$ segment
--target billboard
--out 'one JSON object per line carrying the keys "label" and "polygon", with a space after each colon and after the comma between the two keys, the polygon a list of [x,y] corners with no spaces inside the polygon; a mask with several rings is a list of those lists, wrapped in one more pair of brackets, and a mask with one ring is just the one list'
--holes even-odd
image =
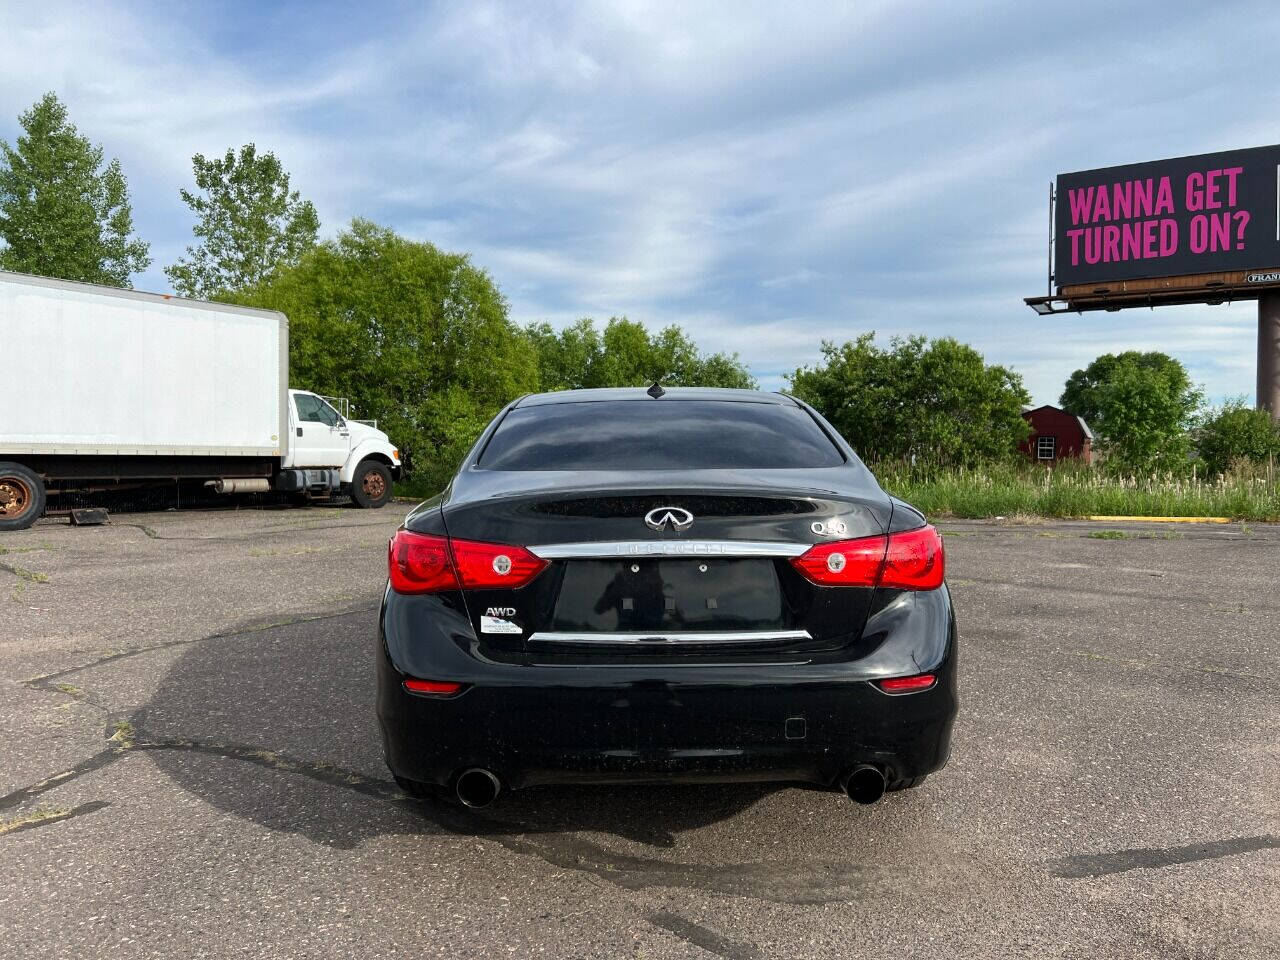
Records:
{"label": "billboard", "polygon": [[1063,174],[1056,178],[1054,280],[1059,287],[1116,281],[1274,268],[1280,269],[1280,146],[1268,146]]}

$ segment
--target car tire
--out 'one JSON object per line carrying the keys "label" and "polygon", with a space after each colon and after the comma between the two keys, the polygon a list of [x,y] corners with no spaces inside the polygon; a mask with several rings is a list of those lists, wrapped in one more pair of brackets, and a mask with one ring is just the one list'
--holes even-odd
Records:
{"label": "car tire", "polygon": [[377,460],[368,459],[360,462],[354,472],[350,486],[350,493],[357,506],[368,509],[380,508],[390,501],[393,493],[391,472],[389,467]]}
{"label": "car tire", "polygon": [[45,513],[46,495],[43,481],[35,472],[20,463],[0,462],[0,530],[18,530],[28,528]]}

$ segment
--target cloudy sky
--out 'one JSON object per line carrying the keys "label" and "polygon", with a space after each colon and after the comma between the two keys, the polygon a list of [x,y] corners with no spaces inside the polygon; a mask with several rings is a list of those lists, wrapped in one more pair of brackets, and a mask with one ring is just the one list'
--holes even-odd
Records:
{"label": "cloudy sky", "polygon": [[1256,325],[1253,303],[1039,319],[1021,301],[1046,289],[1047,183],[1059,172],[1280,141],[1274,48],[1280,33],[1280,8],[1273,4],[961,3],[552,3],[63,4],[0,1],[0,136],[13,142],[19,113],[50,88],[63,98],[80,130],[121,160],[131,183],[136,224],[156,260],[137,288],[168,290],[163,271],[190,241],[191,219],[177,192],[191,181],[190,157],[250,141],[279,155],[331,234],[357,214],[474,257],[502,286],[518,322],[625,314],[654,327],[678,322],[707,349],[738,351],[766,389],[783,386],[782,374],[815,360],[821,340],[845,340],[860,333],[952,335],[1021,372],[1037,402],[1055,402],[1065,376],[1100,353],[1132,348],[1165,350],[1181,358],[1214,398],[1253,393]]}

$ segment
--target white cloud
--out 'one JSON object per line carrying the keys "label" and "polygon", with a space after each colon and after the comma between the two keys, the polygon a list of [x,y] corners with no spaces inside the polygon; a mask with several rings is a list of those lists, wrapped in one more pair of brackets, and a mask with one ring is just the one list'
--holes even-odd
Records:
{"label": "white cloud", "polygon": [[[1020,299],[1044,290],[1045,184],[1057,171],[1272,141],[1266,67],[1278,11],[1262,3],[1176,10],[1160,3],[1140,4],[1129,15],[1144,31],[1095,29],[1112,20],[1111,4],[1087,0],[1051,11],[1038,5],[673,3],[518,4],[493,2],[368,11],[356,7],[240,8],[28,5],[6,12],[0,42],[0,136],[14,137],[16,115],[48,88],[61,93],[82,131],[121,159],[132,184],[136,219],[158,262],[138,285],[163,289],[161,269],[190,241],[190,219],[177,194],[190,180],[190,157],[251,141],[278,154],[331,231],[357,214],[472,255],[497,278],[520,321],[627,314],[654,327],[680,322],[705,348],[738,351],[768,388],[781,385],[781,374],[818,358],[818,342],[859,333],[953,335],[1022,372],[1038,401],[1054,401],[1066,376],[1101,351],[1162,348],[1182,358],[1215,396],[1252,391],[1252,313],[1247,305],[1040,319]],[[1209,26],[1224,17],[1252,28],[1217,42]]]}

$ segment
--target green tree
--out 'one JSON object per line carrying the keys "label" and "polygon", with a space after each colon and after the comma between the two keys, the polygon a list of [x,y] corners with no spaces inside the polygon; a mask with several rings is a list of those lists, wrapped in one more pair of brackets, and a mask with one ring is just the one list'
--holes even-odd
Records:
{"label": "green tree", "polygon": [[1195,435],[1196,448],[1206,469],[1212,473],[1223,473],[1242,461],[1258,464],[1272,462],[1280,458],[1280,424],[1274,419],[1269,411],[1250,408],[1242,399],[1232,399],[1218,409],[1210,411],[1202,418]]}
{"label": "green tree", "polygon": [[1068,412],[1083,417],[1099,438],[1099,448],[1112,468],[1127,472],[1144,472],[1152,470],[1180,471],[1187,466],[1194,417],[1203,399],[1203,392],[1193,386],[1183,364],[1162,352],[1127,352],[1100,356],[1084,369],[1074,371],[1067,381],[1059,403]]}
{"label": "green tree", "polygon": [[13,146],[0,139],[0,263],[0,269],[129,288],[131,275],[149,266],[148,244],[133,236],[132,213],[127,184],[118,160],[113,159],[103,167],[103,150],[78,133],[64,106],[53,92],[47,93],[19,118],[24,132]]}
{"label": "green tree", "polygon": [[292,266],[316,241],[319,223],[315,207],[290,188],[290,178],[273,152],[258,154],[254,143],[242,146],[237,154],[229,148],[223,158],[207,159],[199,153],[191,159],[198,193],[182,189],[181,198],[198,217],[193,231],[200,243],[187,247],[187,256],[164,270],[177,291],[186,296],[206,298],[260,284],[277,268]]}
{"label": "green tree", "polygon": [[236,302],[283,311],[290,319],[290,378],[294,386],[351,398],[360,416],[376,417],[396,445],[412,454],[416,487],[438,489],[447,484],[459,461],[494,414],[511,399],[537,388],[538,371],[534,348],[525,335],[509,321],[506,302],[488,274],[473,265],[465,255],[444,252],[429,243],[412,241],[359,218],[332,240],[305,251],[295,265],[281,268],[257,286],[233,296]]}
{"label": "green tree", "polygon": [[720,353],[704,354],[682,329],[672,325],[653,335],[639,322],[617,317],[610,319],[601,333],[591,318],[584,318],[558,332],[545,322],[528,326],[525,333],[537,348],[541,389],[550,390],[602,387],[643,386],[658,380],[669,386],[698,386],[755,389],[756,383],[737,356]]}
{"label": "green tree", "polygon": [[822,363],[797,370],[788,377],[792,393],[822,413],[863,457],[874,460],[915,457],[929,466],[968,466],[1011,456],[1029,429],[1020,412],[1030,399],[1019,375],[999,365],[988,365],[976,350],[949,337],[930,341],[923,337],[893,338],[887,350],[876,346],[872,332],[838,346],[824,341]]}

